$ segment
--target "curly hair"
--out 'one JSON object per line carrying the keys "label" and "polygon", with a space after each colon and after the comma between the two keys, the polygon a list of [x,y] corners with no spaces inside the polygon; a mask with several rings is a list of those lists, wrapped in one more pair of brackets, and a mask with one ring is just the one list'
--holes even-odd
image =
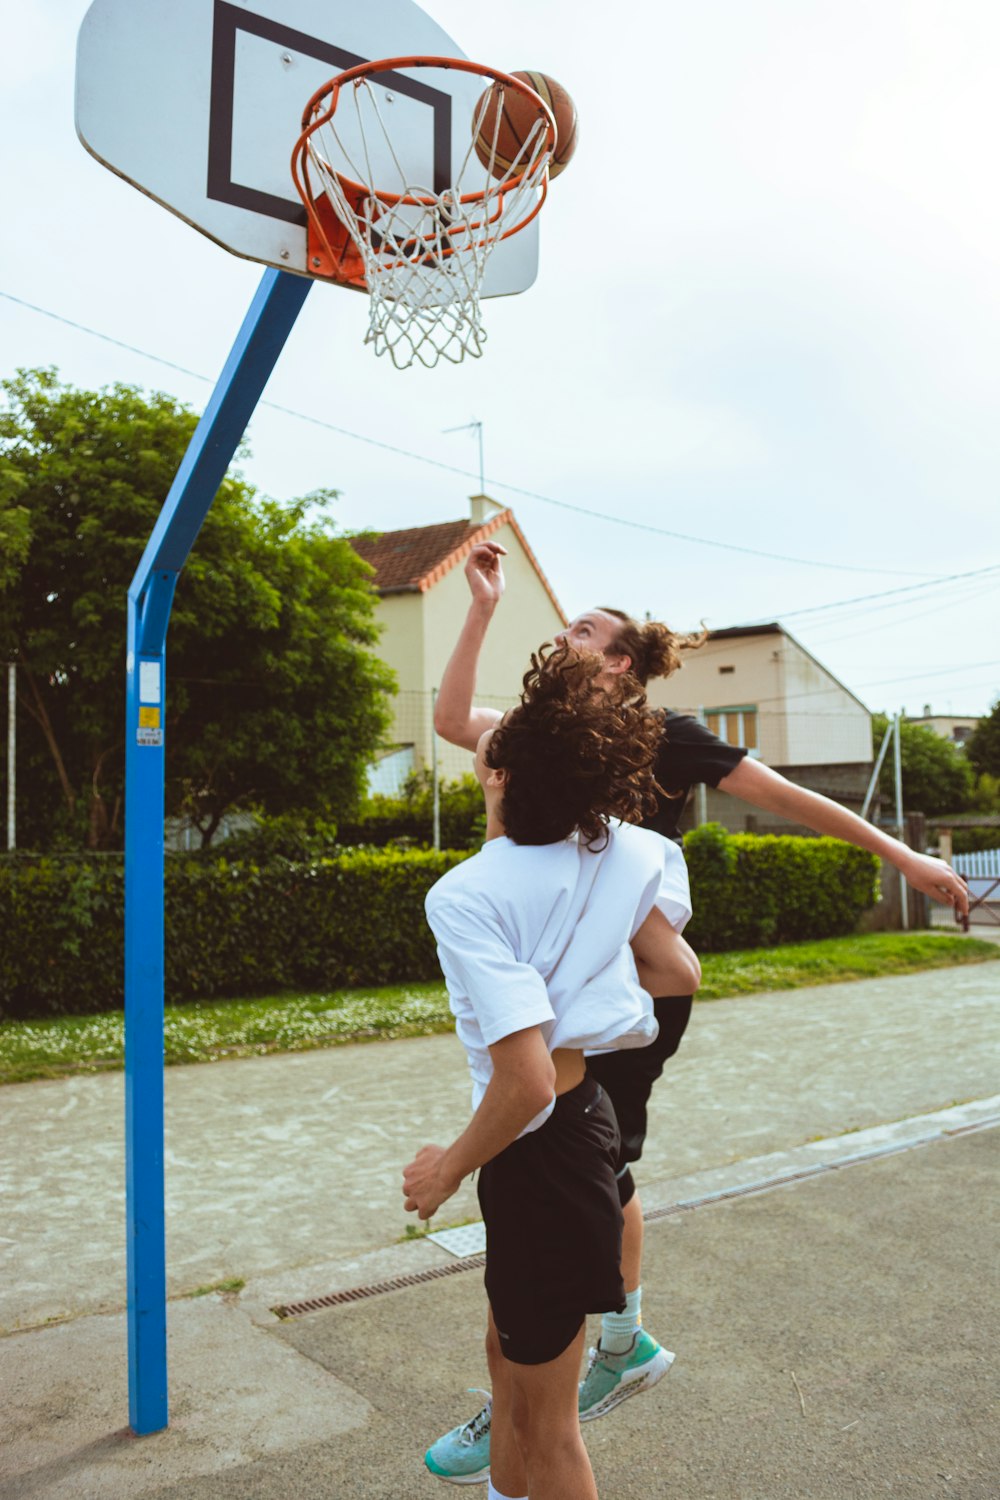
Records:
{"label": "curly hair", "polygon": [[653,765],[662,736],[662,724],[645,709],[645,695],[628,679],[599,688],[595,683],[605,664],[602,654],[546,645],[532,655],[518,706],[508,712],[493,733],[485,752],[486,765],[506,773],[500,812],[506,834],[518,844],[548,844],[567,838],[576,828],[587,847],[597,847],[607,840],[607,821],[611,816],[637,823],[657,806]]}
{"label": "curly hair", "polygon": [[681,653],[700,648],[708,638],[708,632],[704,628],[700,634],[681,635],[672,631],[664,623],[649,621],[640,623],[623,611],[603,606],[600,612],[621,622],[614,640],[607,648],[607,654],[628,655],[631,660],[631,673],[644,688],[649,679],[670,676],[683,665]]}

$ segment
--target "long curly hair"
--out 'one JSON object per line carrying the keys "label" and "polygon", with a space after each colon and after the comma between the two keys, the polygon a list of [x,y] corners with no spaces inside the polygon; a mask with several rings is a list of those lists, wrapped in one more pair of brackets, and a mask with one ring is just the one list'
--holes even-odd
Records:
{"label": "long curly hair", "polygon": [[602,654],[546,644],[533,654],[518,706],[508,712],[494,731],[484,754],[488,767],[506,772],[500,813],[507,836],[518,844],[548,844],[567,838],[576,829],[589,848],[606,843],[608,818],[638,823],[657,806],[653,765],[662,737],[662,723],[645,708],[645,696],[629,678],[598,687],[596,681],[605,666]]}

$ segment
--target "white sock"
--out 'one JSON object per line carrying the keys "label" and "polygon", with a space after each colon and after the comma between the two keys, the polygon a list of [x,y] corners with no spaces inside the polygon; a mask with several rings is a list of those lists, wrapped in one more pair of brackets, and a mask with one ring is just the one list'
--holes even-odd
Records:
{"label": "white sock", "polygon": [[637,1332],[641,1325],[641,1286],[627,1294],[625,1308],[622,1313],[603,1313],[600,1340],[601,1349],[605,1352],[615,1354],[624,1354],[629,1350]]}
{"label": "white sock", "polygon": [[520,1497],[508,1497],[503,1495],[494,1485],[491,1478],[488,1484],[488,1491],[487,1500],[528,1500],[528,1496]]}

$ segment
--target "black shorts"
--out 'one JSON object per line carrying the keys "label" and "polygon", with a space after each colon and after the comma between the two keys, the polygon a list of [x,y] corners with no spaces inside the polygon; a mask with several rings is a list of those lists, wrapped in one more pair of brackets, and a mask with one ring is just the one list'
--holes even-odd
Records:
{"label": "black shorts", "polygon": [[586,1058],[588,1074],[601,1084],[612,1103],[620,1131],[620,1150],[616,1169],[622,1206],[629,1202],[636,1189],[628,1165],[640,1159],[647,1130],[647,1105],[653,1084],[661,1075],[664,1064],[678,1049],[691,1015],[692,997],[654,999],[654,1012],[660,1028],[656,1039],[646,1047],[610,1052]]}
{"label": "black shorts", "polygon": [[621,1311],[626,1300],[620,1270],[622,1215],[615,1175],[620,1139],[613,1111],[602,1088],[588,1075],[578,1086],[557,1098],[552,1115],[539,1129],[519,1138],[481,1169],[477,1187],[488,1239],[485,1284],[504,1356],[518,1364],[535,1365],[555,1359],[573,1342],[588,1312]]}

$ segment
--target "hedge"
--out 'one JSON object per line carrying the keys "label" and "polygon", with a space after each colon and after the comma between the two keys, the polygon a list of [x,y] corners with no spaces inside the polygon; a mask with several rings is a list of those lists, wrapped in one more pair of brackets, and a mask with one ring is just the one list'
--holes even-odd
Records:
{"label": "hedge", "polygon": [[[467,855],[461,852],[353,850],[310,862],[171,856],[166,863],[166,993],[168,1001],[432,979],[439,975],[433,942],[423,916],[423,896],[437,878]],[[115,856],[0,858],[0,1019],[108,1011],[123,1006],[123,863]],[[834,840],[728,834],[709,824],[686,838],[696,913],[688,932],[696,948],[707,951],[837,935],[853,931],[861,912],[877,898],[876,857]]]}

